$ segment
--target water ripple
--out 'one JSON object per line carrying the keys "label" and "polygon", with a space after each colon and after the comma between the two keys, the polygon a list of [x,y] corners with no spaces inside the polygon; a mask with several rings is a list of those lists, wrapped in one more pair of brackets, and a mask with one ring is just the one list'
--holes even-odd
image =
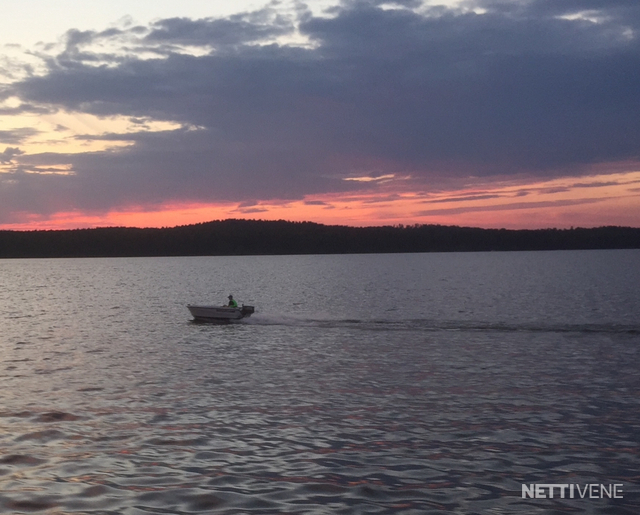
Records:
{"label": "water ripple", "polygon": [[[530,268],[516,270],[503,286],[493,264],[471,275],[463,265],[447,269],[448,262],[468,258],[406,257],[399,267],[382,266],[390,257],[354,257],[355,266],[346,257],[242,259],[47,261],[0,263],[12,293],[0,292],[0,313],[4,318],[0,375],[0,513],[144,515],[149,513],[182,514],[457,514],[569,513],[630,515],[640,513],[640,417],[639,330],[637,313],[624,311],[639,291],[631,273],[622,281],[612,278],[582,287],[585,274],[531,311],[531,292],[546,292],[576,266],[593,267],[608,275],[612,263],[559,265],[563,273],[548,278],[550,256],[534,278],[520,278],[537,262],[524,256],[510,258]],[[223,327],[189,323],[185,303],[215,290],[251,291],[282,302],[238,324]],[[624,483],[624,499],[521,499],[522,483]],[[582,316],[593,307],[600,310],[594,319]],[[610,282],[616,289],[602,293]]]}

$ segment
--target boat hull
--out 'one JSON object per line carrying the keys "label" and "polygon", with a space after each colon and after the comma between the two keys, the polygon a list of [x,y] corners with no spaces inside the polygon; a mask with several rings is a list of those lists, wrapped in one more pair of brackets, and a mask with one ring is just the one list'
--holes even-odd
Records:
{"label": "boat hull", "polygon": [[248,306],[237,307],[219,306],[195,305],[187,305],[187,307],[194,318],[195,321],[221,323],[226,323],[239,320],[249,316],[254,312],[254,306]]}

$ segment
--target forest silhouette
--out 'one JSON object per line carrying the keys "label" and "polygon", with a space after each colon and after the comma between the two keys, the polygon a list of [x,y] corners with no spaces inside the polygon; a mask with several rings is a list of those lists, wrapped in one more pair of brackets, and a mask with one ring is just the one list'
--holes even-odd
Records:
{"label": "forest silhouette", "polygon": [[67,230],[0,231],[0,258],[105,257],[184,256],[217,255],[255,255],[434,252],[611,249],[640,248],[640,228],[620,227],[520,230],[495,229],[434,225],[424,225],[361,227],[326,225],[310,222],[264,221],[230,219],[169,228],[137,228],[117,227]]}

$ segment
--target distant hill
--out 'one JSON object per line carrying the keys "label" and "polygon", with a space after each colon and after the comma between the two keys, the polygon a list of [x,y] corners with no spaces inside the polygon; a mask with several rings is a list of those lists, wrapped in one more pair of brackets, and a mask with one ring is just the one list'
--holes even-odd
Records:
{"label": "distant hill", "polygon": [[545,250],[640,248],[640,228],[614,227],[526,230],[486,229],[454,226],[428,225],[365,227],[331,226],[308,222],[266,221],[236,220],[232,219],[171,228],[152,229],[126,228],[122,227],[66,230],[32,231],[0,231],[0,258],[156,256],[217,255],[260,255],[358,253],[432,252]]}

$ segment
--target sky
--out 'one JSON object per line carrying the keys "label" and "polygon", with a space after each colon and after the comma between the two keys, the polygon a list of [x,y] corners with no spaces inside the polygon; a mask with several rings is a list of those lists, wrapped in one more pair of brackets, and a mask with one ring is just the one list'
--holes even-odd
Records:
{"label": "sky", "polygon": [[74,0],[5,1],[0,26],[0,229],[61,229],[106,226],[166,227],[230,218],[306,221],[353,226],[431,224],[505,228],[590,227],[613,225],[640,227],[640,3],[636,0],[402,0],[284,1],[115,0],[99,3]]}

